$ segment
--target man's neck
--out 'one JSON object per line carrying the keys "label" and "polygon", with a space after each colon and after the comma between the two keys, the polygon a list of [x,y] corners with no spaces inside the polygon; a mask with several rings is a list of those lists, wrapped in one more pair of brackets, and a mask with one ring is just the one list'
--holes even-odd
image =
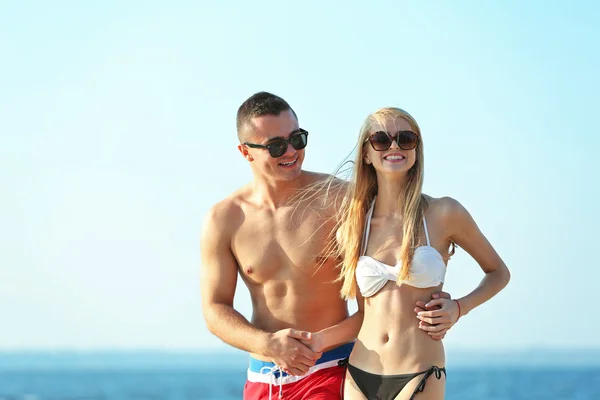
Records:
{"label": "man's neck", "polygon": [[261,205],[272,210],[275,210],[289,203],[290,199],[297,195],[298,191],[304,187],[304,172],[302,172],[298,178],[292,181],[285,181],[271,180],[260,178],[255,178],[252,183],[252,188],[253,196],[257,204]]}

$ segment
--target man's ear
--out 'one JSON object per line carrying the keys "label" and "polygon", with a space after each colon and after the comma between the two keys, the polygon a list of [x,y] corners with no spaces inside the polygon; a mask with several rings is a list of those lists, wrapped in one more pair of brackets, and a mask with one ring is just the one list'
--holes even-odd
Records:
{"label": "man's ear", "polygon": [[242,144],[238,144],[238,149],[242,155],[246,160],[250,162],[254,161],[254,159],[250,153],[249,154],[247,146]]}

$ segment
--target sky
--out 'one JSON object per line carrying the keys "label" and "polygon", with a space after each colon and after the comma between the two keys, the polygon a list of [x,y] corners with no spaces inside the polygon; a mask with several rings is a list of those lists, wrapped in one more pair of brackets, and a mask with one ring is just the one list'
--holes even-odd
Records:
{"label": "sky", "polygon": [[[225,350],[229,347],[209,333],[203,321],[199,290],[200,268],[199,236],[203,219],[211,206],[253,178],[249,167],[236,148],[235,114],[240,104],[253,93],[264,90],[283,96],[297,112],[301,126],[310,132],[304,169],[332,173],[352,150],[364,117],[382,106],[398,106],[410,112],[420,124],[425,148],[425,192],[433,196],[450,196],[463,203],[509,267],[513,278],[504,292],[460,320],[445,339],[446,349],[600,348],[599,322],[593,317],[600,274],[595,241],[600,221],[598,206],[600,163],[596,154],[600,146],[597,118],[600,101],[600,6],[594,1],[514,1],[495,2],[459,1],[283,2],[109,1],[98,2],[3,2],[0,6],[0,232],[0,350],[86,350],[121,349]],[[450,262],[445,289],[457,298],[476,288],[483,275],[478,265],[461,249]],[[250,298],[240,279],[234,306],[248,318],[251,314]]]}

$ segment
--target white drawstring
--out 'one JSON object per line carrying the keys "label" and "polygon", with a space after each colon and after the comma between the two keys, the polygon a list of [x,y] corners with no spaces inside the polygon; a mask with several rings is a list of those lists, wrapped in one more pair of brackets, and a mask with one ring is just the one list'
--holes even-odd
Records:
{"label": "white drawstring", "polygon": [[[280,373],[279,382],[279,399],[282,399],[282,372],[280,368],[276,365],[272,366],[274,367],[265,366],[260,369],[260,374],[264,374],[263,370],[268,371],[266,374],[269,378],[269,400],[272,400],[272,385],[277,383],[277,378],[275,375],[276,371]],[[272,381],[275,380],[275,382]]]}

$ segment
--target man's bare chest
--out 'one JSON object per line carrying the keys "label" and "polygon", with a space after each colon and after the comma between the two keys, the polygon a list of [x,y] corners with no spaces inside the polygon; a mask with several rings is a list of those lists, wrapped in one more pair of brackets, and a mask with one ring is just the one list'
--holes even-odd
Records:
{"label": "man's bare chest", "polygon": [[330,237],[331,223],[315,213],[304,212],[296,210],[295,212],[281,213],[277,215],[272,215],[265,213],[258,213],[254,215],[247,215],[244,221],[236,232],[232,240],[232,250],[238,262],[242,274],[257,282],[264,282],[270,279],[279,279],[283,280],[301,278],[317,264],[321,261]]}

